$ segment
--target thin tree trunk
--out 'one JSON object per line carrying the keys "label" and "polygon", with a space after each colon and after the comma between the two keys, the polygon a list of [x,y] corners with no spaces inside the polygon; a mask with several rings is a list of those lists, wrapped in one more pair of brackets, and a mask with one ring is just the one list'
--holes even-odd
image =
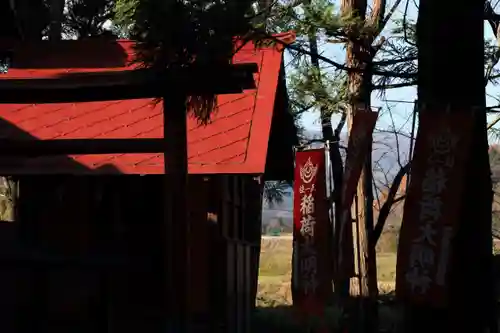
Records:
{"label": "thin tree trunk", "polygon": [[453,260],[450,275],[450,302],[447,308],[436,308],[409,306],[406,315],[406,332],[420,332],[431,329],[437,332],[485,332],[492,309],[489,295],[492,291],[492,260],[491,215],[492,194],[486,125],[484,76],[484,51],[483,2],[470,0],[421,0],[417,25],[417,31],[419,54],[418,96],[422,112],[456,112],[474,110],[476,116],[473,129],[473,137],[467,170],[468,177],[464,179],[463,203],[457,233],[453,243]]}
{"label": "thin tree trunk", "polygon": [[[330,148],[329,155],[330,165],[332,172],[334,186],[333,199],[335,206],[334,220],[331,226],[333,230],[340,230],[342,200],[341,193],[343,178],[343,164],[340,149],[340,132],[346,119],[344,118],[340,121],[337,129],[334,132],[332,124],[332,116],[331,112],[322,107],[320,111],[322,130],[322,136],[324,140],[330,142]],[[316,31],[312,31],[308,38],[309,42],[311,55],[311,64],[319,71],[321,70],[318,56],[319,54]],[[349,295],[349,280],[339,280],[334,282],[335,293],[338,297],[341,303],[345,303],[346,299]],[[333,237],[333,231],[331,234],[332,255],[335,255],[335,251],[339,248],[337,243],[338,237]],[[332,260],[332,268],[335,263]],[[318,96],[319,99],[323,96]]]}

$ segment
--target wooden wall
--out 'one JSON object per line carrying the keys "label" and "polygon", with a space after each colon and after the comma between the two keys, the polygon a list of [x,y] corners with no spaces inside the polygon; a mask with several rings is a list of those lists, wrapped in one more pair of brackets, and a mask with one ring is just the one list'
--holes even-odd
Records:
{"label": "wooden wall", "polygon": [[158,229],[163,216],[160,180],[144,177],[44,177],[22,181],[20,186],[19,239],[29,256],[37,255],[31,262],[31,267],[37,267],[29,276],[32,286],[31,299],[22,312],[31,320],[33,326],[53,332],[73,331],[82,332],[130,332],[145,329],[153,331],[161,331],[162,301],[160,293],[162,274],[154,264],[162,256]]}
{"label": "wooden wall", "polygon": [[[164,256],[159,233],[164,214],[161,176],[57,177],[33,177],[25,177],[20,184],[19,221],[0,226],[1,255],[2,273],[0,277],[0,308],[8,317],[0,322],[1,332],[161,332],[165,331],[162,319],[165,306],[162,292],[165,273],[156,265]],[[191,320],[202,331],[248,332],[250,312],[255,300],[260,239],[261,187],[252,177],[231,176],[193,177],[189,178],[189,215],[191,230],[189,300]],[[17,260],[11,260],[13,252],[17,253]]]}
{"label": "wooden wall", "polygon": [[221,188],[221,197],[219,201],[218,212],[219,227],[221,240],[218,249],[219,253],[217,257],[221,262],[219,270],[227,273],[220,275],[219,285],[216,290],[225,290],[225,297],[220,297],[226,302],[218,307],[225,313],[217,314],[223,318],[219,321],[224,323],[229,331],[242,332],[250,332],[250,314],[254,307],[257,287],[258,267],[258,259],[260,252],[261,222],[261,185],[252,177],[222,176],[215,179],[218,188]]}

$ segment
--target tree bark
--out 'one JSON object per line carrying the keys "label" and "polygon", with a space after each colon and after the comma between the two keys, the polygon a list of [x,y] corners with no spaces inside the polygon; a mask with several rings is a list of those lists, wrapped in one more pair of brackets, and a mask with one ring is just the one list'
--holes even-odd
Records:
{"label": "tree bark", "polygon": [[2,1],[0,4],[0,38],[19,38],[19,33],[14,12],[13,4],[8,1]]}
{"label": "tree bark", "polygon": [[458,230],[453,243],[453,259],[449,282],[450,302],[446,308],[425,308],[408,305],[406,316],[407,332],[417,332],[432,329],[438,332],[484,332],[491,317],[491,301],[488,294],[492,292],[491,269],[492,249],[491,226],[491,214],[492,194],[486,124],[484,76],[483,13],[484,3],[480,1],[466,0],[421,0],[417,25],[417,39],[419,50],[418,96],[421,112],[457,112],[474,110],[475,120],[472,134],[473,138],[467,169],[463,199]]}
{"label": "tree bark", "polygon": [[[357,244],[355,248],[355,253],[359,253],[357,269],[358,277],[351,280],[351,294],[359,300],[359,311],[360,317],[356,321],[361,331],[365,332],[376,331],[378,326],[377,300],[378,294],[375,247],[371,248],[371,241],[374,226],[373,216],[372,161],[371,154],[366,158],[359,184],[357,193],[358,207],[356,214],[357,224]],[[373,41],[371,38],[350,41],[347,46],[347,67],[358,69],[348,74],[349,113],[351,118],[358,112],[371,111],[371,97],[372,75],[371,63],[373,59],[373,55],[371,45]],[[358,1],[349,1],[348,3],[357,7],[351,7],[352,13],[364,13],[366,6]],[[360,20],[365,18],[359,15]],[[370,142],[370,153],[372,144]]]}
{"label": "tree bark", "polygon": [[[49,18],[49,14],[43,0],[9,0],[2,3],[9,3],[10,9],[5,12],[1,11],[3,15],[7,15],[7,23],[9,26],[8,30],[1,29],[0,36],[26,40],[40,40],[42,37],[42,31],[46,28]],[[3,26],[6,22],[2,21],[1,25]],[[2,5],[2,11],[4,8]]]}

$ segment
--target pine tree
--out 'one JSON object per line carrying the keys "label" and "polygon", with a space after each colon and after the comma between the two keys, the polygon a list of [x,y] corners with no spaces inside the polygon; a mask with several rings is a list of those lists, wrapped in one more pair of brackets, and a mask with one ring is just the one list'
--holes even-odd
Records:
{"label": "pine tree", "polygon": [[[319,111],[319,117],[323,125],[323,139],[330,139],[327,127],[332,125],[329,117],[332,113],[355,112],[355,108],[370,109],[371,92],[379,90],[382,94],[387,89],[416,85],[417,80],[417,58],[416,23],[408,19],[406,14],[408,6],[406,4],[404,18],[393,21],[395,28],[384,36],[383,30],[401,1],[397,1],[388,9],[386,1],[373,1],[370,9],[366,0],[341,1],[341,8],[336,8],[332,1],[325,0],[311,1],[282,1],[272,8],[268,21],[268,32],[294,30],[298,33],[297,43],[287,47],[293,58],[290,65],[289,78],[292,103],[297,114],[311,109]],[[486,82],[498,78],[498,71],[494,66],[499,60],[498,46],[485,42],[485,56]],[[318,43],[337,43],[347,46],[347,58],[344,64],[317,52]],[[389,211],[401,181],[409,169],[409,165],[404,165],[396,176],[388,197],[381,211]],[[380,214],[373,236],[369,236],[371,227],[368,218],[366,236],[371,242],[366,252],[372,251],[384,225],[386,214]],[[499,16],[486,6],[487,17],[496,35],[498,30]],[[368,176],[363,187],[365,194],[370,195],[371,187]],[[337,172],[337,179],[341,185],[341,172]],[[373,208],[366,205],[367,212]],[[435,73],[440,73],[436,67]],[[341,120],[340,127],[345,122]],[[377,287],[372,284],[372,290]],[[371,166],[367,165],[366,172]]]}
{"label": "pine tree", "polygon": [[290,190],[289,192],[290,187],[290,183],[283,181],[268,181],[264,183],[263,194],[264,203],[268,205],[271,208],[284,202],[284,198],[291,195]]}
{"label": "pine tree", "polygon": [[[294,72],[290,76],[290,87],[292,102],[297,114],[314,108],[318,111],[322,126],[323,139],[333,142],[331,157],[336,190],[342,188],[342,160],[338,145],[339,135],[347,117],[351,118],[357,109],[369,109],[371,105],[371,94],[373,90],[411,85],[415,83],[415,57],[411,57],[407,48],[401,47],[402,37],[394,36],[399,41],[387,43],[380,34],[396,7],[398,3],[386,13],[385,2],[375,2],[371,14],[366,17],[367,8],[366,1],[343,2],[339,11],[329,0],[295,1],[279,5],[272,11],[270,20],[275,31],[294,30],[298,33],[298,44],[288,47],[293,57]],[[369,158],[357,197],[366,196],[362,221],[366,225],[361,236],[364,241],[362,257],[368,259],[370,263],[361,266],[362,284],[356,288],[371,302],[365,302],[364,310],[365,320],[357,321],[365,323],[364,329],[376,329],[376,300],[377,292],[375,254],[375,244],[368,243],[372,239],[373,221],[372,204],[373,200],[371,174],[371,162]],[[347,58],[344,64],[319,54],[318,43],[343,43],[347,49]],[[383,48],[385,53],[391,53],[390,62],[376,62],[375,57]],[[336,281],[336,290],[346,297],[346,281]],[[342,113],[343,117],[334,131],[331,118],[334,113]],[[336,207],[341,207],[340,190],[331,195]],[[336,209],[336,221],[340,220],[340,209]],[[327,66],[334,67],[334,71],[326,69]]]}

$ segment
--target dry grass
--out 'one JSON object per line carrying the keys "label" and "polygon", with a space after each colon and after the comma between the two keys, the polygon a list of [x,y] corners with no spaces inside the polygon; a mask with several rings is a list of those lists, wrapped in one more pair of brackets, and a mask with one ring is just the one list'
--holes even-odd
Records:
{"label": "dry grass", "polygon": [[[289,237],[266,237],[262,242],[259,276],[259,286],[257,300],[258,306],[270,306],[287,305],[291,304],[291,293],[290,289],[291,273],[292,239]],[[381,293],[388,293],[394,290],[395,278],[396,257],[395,252],[378,252],[377,265],[379,288]]]}
{"label": "dry grass", "polygon": [[266,238],[262,240],[260,261],[259,274],[259,283],[257,301],[257,306],[270,306],[287,305],[291,304],[291,292],[290,287],[291,277],[292,239],[287,237],[278,237],[274,238]]}
{"label": "dry grass", "polygon": [[[260,332],[301,332],[300,328],[297,324],[294,314],[290,307],[292,301],[290,284],[291,280],[292,237],[267,237],[262,240],[257,301],[258,308],[254,322],[254,329]],[[387,294],[394,291],[396,258],[395,252],[380,252],[377,259],[379,287],[380,294]],[[380,316],[385,328],[392,328],[398,317],[393,308],[383,305],[380,309]],[[334,308],[327,308],[327,327],[334,328],[338,314]],[[387,239],[387,237],[393,237],[394,233],[384,236],[381,243],[385,249],[395,248],[396,241]]]}

